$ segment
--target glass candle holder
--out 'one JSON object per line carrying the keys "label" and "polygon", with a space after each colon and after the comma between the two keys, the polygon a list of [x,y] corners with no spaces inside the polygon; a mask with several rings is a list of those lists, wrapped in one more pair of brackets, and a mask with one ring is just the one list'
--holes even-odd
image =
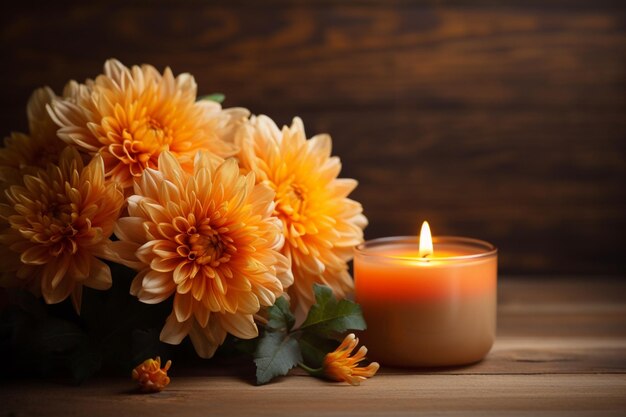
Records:
{"label": "glass candle holder", "polygon": [[360,336],[369,349],[368,357],[385,365],[408,367],[433,367],[463,365],[479,361],[487,355],[495,340],[497,293],[497,250],[492,244],[474,239],[458,237],[433,237],[433,255],[426,257],[419,257],[419,239],[407,236],[384,238],[367,241],[357,247],[354,262],[356,301],[360,304],[368,327]]}

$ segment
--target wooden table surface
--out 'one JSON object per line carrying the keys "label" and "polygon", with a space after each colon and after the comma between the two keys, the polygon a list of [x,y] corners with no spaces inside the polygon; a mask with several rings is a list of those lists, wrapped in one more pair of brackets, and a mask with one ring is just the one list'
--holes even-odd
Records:
{"label": "wooden table surface", "polygon": [[505,278],[500,280],[497,342],[486,359],[477,365],[454,369],[420,371],[405,369],[382,369],[379,374],[359,387],[324,382],[301,374],[286,377],[268,385],[259,387],[253,385],[252,375],[222,369],[188,370],[174,369],[172,383],[165,392],[145,396],[133,393],[130,379],[94,379],[79,387],[32,381],[4,382],[0,390],[0,416],[105,416],[278,415],[336,416],[355,415],[414,415],[420,412],[431,415],[483,416],[520,415],[626,415],[626,280],[615,278]]}

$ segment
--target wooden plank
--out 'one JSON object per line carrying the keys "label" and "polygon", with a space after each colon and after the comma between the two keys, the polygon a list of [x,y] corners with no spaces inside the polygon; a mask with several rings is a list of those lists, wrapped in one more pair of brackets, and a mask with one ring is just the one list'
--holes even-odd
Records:
{"label": "wooden plank", "polygon": [[83,415],[87,409],[90,416],[123,416],[150,415],[155,417],[166,416],[209,415],[271,416],[284,414],[298,416],[390,415],[407,416],[422,412],[440,415],[529,415],[619,415],[626,410],[626,376],[622,375],[437,375],[383,375],[368,381],[358,388],[327,383],[307,377],[292,377],[261,387],[252,386],[249,381],[220,377],[208,379],[191,377],[174,379],[168,391],[154,395],[138,395],[131,392],[131,381],[111,380],[94,381],[82,387],[54,386],[39,387],[29,383],[13,384],[0,392],[0,403],[5,411],[21,416],[52,415],[74,416]]}
{"label": "wooden plank", "polygon": [[588,313],[568,314],[550,314],[530,312],[523,314],[511,314],[503,313],[499,315],[497,332],[499,336],[524,336],[537,337],[541,336],[548,337],[554,336],[567,337],[574,337],[578,336],[589,337],[626,336],[626,311],[617,313],[610,313],[592,314]]}
{"label": "wooden plank", "polygon": [[[614,151],[626,133],[626,119],[616,114],[603,115],[544,111],[477,110],[458,113],[441,110],[400,109],[392,115],[374,112],[360,112],[364,120],[370,118],[378,122],[373,126],[367,123],[345,124],[359,112],[325,112],[319,116],[323,121],[322,131],[333,132],[336,154],[342,156],[346,176],[357,178],[360,183],[353,197],[362,202],[370,223],[365,232],[368,238],[395,235],[418,234],[420,219],[428,219],[435,234],[452,235],[467,233],[493,243],[499,248],[499,263],[503,272],[600,274],[608,270],[620,271],[623,260],[621,231],[626,229],[626,186],[615,180],[614,174],[626,179],[626,166],[621,153]],[[588,141],[571,140],[579,134],[594,138]],[[599,199],[607,203],[601,208],[597,206]],[[614,229],[607,229],[606,222],[614,225]]]}
{"label": "wooden plank", "polygon": [[626,374],[626,338],[591,338],[553,337],[498,337],[491,351],[483,361],[469,366],[440,369],[418,370],[397,369],[385,367],[381,370],[382,374],[394,374],[417,375],[428,374],[479,375],[550,374],[592,374],[603,373]]}
{"label": "wooden plank", "polygon": [[535,309],[542,306],[563,306],[566,310],[574,306],[581,311],[588,309],[598,311],[603,306],[610,310],[626,305],[626,280],[621,276],[582,276],[578,275],[560,276],[512,276],[500,275],[498,285],[498,303],[501,308],[518,310],[525,308]]}
{"label": "wooden plank", "polygon": [[528,278],[502,277],[499,282],[498,315],[498,336],[561,337],[626,337],[626,283],[619,278],[585,277],[540,277]]}
{"label": "wooden plank", "polygon": [[[617,88],[624,79],[619,62],[612,54],[623,52],[624,30],[620,15],[601,7],[583,12],[565,7],[558,11],[520,7],[474,7],[413,5],[372,7],[356,4],[321,6],[310,4],[292,5],[275,10],[252,3],[233,7],[183,4],[178,7],[155,8],[147,3],[111,8],[107,1],[87,6],[68,5],[37,14],[30,9],[15,11],[14,19],[8,19],[3,36],[6,41],[20,41],[31,53],[27,54],[10,44],[4,45],[26,70],[17,77],[18,85],[39,80],[54,79],[58,88],[71,73],[78,78],[91,76],[100,70],[99,53],[84,54],[84,40],[74,36],[81,28],[90,27],[115,30],[85,34],[104,42],[91,47],[105,53],[121,41],[128,42],[118,56],[128,62],[147,61],[163,66],[179,62],[177,71],[192,71],[206,87],[218,85],[236,102],[254,106],[289,109],[313,106],[319,109],[350,109],[359,104],[377,108],[403,104],[451,107],[467,104],[500,108],[514,104],[571,107],[572,101],[584,100],[585,108],[611,108],[624,103]],[[42,34],[53,33],[55,42],[41,43]],[[63,19],[66,26],[55,26],[47,17]]]}

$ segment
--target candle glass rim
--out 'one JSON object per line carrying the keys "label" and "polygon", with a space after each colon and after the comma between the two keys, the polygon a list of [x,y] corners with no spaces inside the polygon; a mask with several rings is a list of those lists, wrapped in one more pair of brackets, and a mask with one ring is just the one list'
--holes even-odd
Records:
{"label": "candle glass rim", "polygon": [[390,237],[385,237],[368,240],[360,244],[355,247],[355,252],[361,255],[386,259],[408,260],[412,261],[421,260],[427,261],[432,260],[459,261],[486,258],[497,255],[498,250],[495,245],[483,240],[457,236],[440,236],[432,237],[433,244],[443,242],[448,243],[471,244],[472,246],[481,248],[485,251],[473,254],[444,257],[424,258],[383,254],[379,254],[367,250],[369,248],[390,243],[409,243],[419,246],[419,236],[392,236]]}

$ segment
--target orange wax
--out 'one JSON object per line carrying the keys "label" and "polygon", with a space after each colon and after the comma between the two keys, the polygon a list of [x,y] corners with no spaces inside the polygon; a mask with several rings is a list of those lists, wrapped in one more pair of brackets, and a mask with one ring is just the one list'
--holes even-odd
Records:
{"label": "orange wax", "polygon": [[426,257],[419,257],[417,237],[399,237],[373,240],[359,246],[354,260],[356,300],[361,306],[368,326],[362,337],[369,350],[370,357],[386,365],[424,367],[460,365],[480,361],[489,351],[495,338],[496,318],[497,260],[496,249],[488,243],[472,239],[451,237],[433,238],[434,255]]}

